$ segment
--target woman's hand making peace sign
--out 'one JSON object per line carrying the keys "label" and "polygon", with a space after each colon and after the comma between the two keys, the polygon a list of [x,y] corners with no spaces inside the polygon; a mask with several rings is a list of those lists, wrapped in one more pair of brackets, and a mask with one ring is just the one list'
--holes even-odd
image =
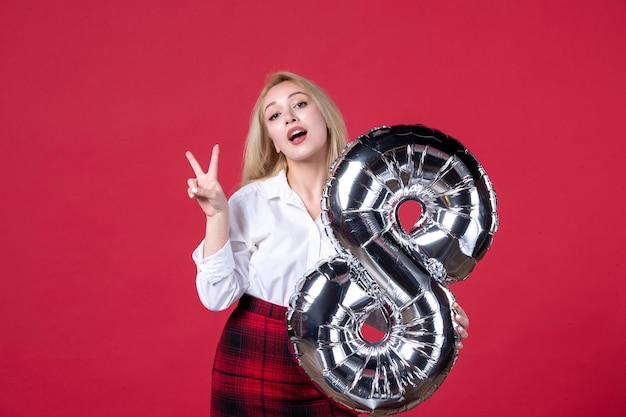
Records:
{"label": "woman's hand making peace sign", "polygon": [[204,252],[205,257],[217,252],[228,240],[229,222],[228,202],[225,194],[218,180],[218,170],[219,146],[215,145],[212,151],[211,160],[206,174],[191,152],[187,151],[186,156],[196,176],[187,180],[188,187],[187,192],[190,198],[195,198],[207,217],[207,225]]}
{"label": "woman's hand making peace sign", "polygon": [[217,178],[219,153],[219,145],[215,145],[212,152],[210,164],[206,174],[191,152],[188,150],[185,154],[197,178],[190,178],[187,180],[189,197],[196,199],[207,216],[211,217],[228,209],[227,206],[227,199]]}

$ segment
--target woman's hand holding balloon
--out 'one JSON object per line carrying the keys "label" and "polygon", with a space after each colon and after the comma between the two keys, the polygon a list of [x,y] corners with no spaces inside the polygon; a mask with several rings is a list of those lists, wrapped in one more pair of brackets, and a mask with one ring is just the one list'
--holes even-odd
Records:
{"label": "woman's hand holding balloon", "polygon": [[454,326],[457,333],[460,339],[456,344],[457,349],[462,349],[463,347],[462,339],[466,339],[469,335],[467,330],[469,326],[469,319],[467,315],[463,309],[459,304],[455,302],[452,307],[455,314],[454,317]]}

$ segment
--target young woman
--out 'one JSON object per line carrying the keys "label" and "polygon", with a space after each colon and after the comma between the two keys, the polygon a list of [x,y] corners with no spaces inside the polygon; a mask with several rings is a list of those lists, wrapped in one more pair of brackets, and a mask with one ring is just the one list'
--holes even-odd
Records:
{"label": "young woman", "polygon": [[[330,164],[337,158],[347,142],[347,133],[341,113],[323,90],[309,80],[288,72],[271,74],[254,107],[245,150],[242,186],[228,201],[218,181],[218,146],[214,145],[208,172],[204,170],[189,151],[186,155],[196,177],[188,179],[188,195],[196,200],[206,215],[206,236],[192,255],[198,269],[196,281],[200,301],[210,310],[223,310],[239,301],[227,323],[217,349],[212,377],[211,416],[352,416],[357,415],[334,402],[318,390],[290,354],[285,317],[290,298],[298,281],[318,262],[335,254],[335,249],[326,234],[320,217],[322,192]],[[466,338],[469,321],[462,309],[458,306],[457,331],[461,338]]]}

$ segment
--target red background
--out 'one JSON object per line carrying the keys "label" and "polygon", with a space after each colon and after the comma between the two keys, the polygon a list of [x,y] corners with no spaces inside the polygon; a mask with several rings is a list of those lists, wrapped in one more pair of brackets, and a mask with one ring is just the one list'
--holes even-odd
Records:
{"label": "red background", "polygon": [[192,174],[183,153],[189,148],[207,164],[213,142],[222,144],[221,181],[230,195],[239,181],[242,147],[251,108],[268,72],[283,69],[296,71],[322,85],[342,108],[352,138],[382,124],[423,123],[457,137],[478,157],[496,186],[501,224],[490,250],[469,279],[451,287],[471,317],[470,338],[445,384],[427,401],[405,416],[624,416],[626,388],[624,266],[624,164],[621,157],[626,109],[626,4],[623,0],[506,2],[502,1],[320,1],[316,2],[254,1],[3,1],[0,13],[1,256],[0,326],[0,416],[207,416],[212,355],[227,314],[206,312],[196,297],[191,252],[203,235],[203,215],[186,194],[186,178]]}

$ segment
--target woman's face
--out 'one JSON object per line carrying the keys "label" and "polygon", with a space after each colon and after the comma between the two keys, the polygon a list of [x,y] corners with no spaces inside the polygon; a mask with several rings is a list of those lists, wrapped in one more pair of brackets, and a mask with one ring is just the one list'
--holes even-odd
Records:
{"label": "woman's face", "polygon": [[326,163],[326,157],[328,145],[328,134],[326,122],[320,110],[307,93],[298,85],[290,81],[285,81],[271,88],[264,98],[261,110],[268,133],[277,151],[283,153],[289,162],[304,162],[318,159]]}

